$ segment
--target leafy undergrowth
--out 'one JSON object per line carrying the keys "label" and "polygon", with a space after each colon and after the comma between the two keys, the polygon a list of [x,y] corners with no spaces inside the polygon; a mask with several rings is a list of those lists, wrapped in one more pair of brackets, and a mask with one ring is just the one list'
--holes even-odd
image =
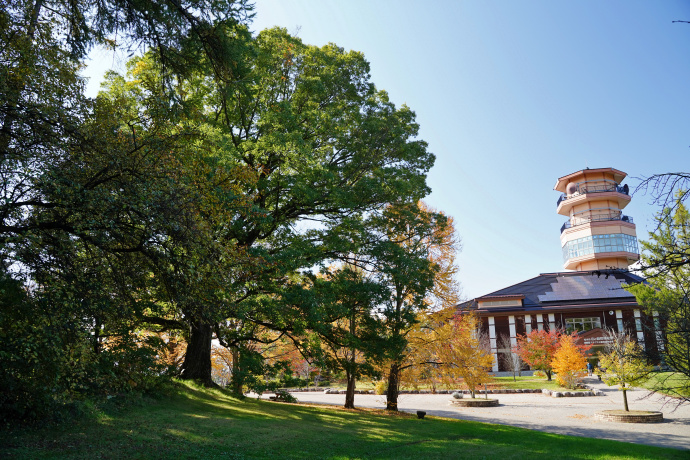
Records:
{"label": "leafy undergrowth", "polygon": [[89,419],[59,427],[2,431],[0,435],[0,458],[157,459],[169,458],[293,459],[316,458],[336,459],[391,458],[399,459],[468,458],[571,458],[576,459],[621,458],[686,458],[686,452],[603,440],[578,438],[526,430],[512,427],[431,417],[420,420],[408,414],[391,414],[377,410],[349,410],[243,399],[238,399],[223,391],[204,389],[188,383],[180,383],[175,392],[164,398],[142,400],[137,404],[111,405],[93,413]]}

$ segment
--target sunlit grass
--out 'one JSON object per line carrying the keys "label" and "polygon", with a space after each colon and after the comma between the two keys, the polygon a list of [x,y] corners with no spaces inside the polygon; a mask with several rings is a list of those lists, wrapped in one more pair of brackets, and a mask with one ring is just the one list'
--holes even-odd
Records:
{"label": "sunlit grass", "polygon": [[525,430],[513,427],[431,417],[420,420],[413,415],[402,413],[395,414],[375,409],[342,410],[330,407],[275,403],[247,398],[238,399],[223,391],[209,390],[185,383],[167,397],[142,401],[138,404],[106,407],[88,419],[59,427],[0,432],[0,458],[150,459],[189,458],[293,459],[316,458],[338,459],[373,458],[417,459],[452,458],[572,458],[579,459],[686,458],[686,452],[603,440],[578,438]]}
{"label": "sunlit grass", "polygon": [[640,385],[644,388],[671,396],[689,398],[690,396],[690,377],[678,372],[658,372],[652,374],[649,379]]}

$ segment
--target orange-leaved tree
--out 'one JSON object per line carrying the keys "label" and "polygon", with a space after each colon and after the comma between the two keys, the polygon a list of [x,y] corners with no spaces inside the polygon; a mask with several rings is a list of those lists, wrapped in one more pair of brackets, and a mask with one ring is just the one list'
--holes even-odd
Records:
{"label": "orange-leaved tree", "polygon": [[585,351],[589,349],[589,346],[579,345],[575,342],[575,335],[561,335],[559,342],[559,347],[555,352],[551,365],[553,370],[556,374],[556,378],[559,384],[569,389],[575,389],[580,380],[587,374],[586,369],[586,362]]}
{"label": "orange-leaved tree", "polygon": [[517,336],[517,344],[514,351],[525,362],[530,366],[532,370],[540,370],[545,372],[547,376],[547,380],[551,381],[552,373],[552,363],[554,355],[559,347],[559,342],[561,334],[556,330],[544,331],[546,330],[535,330],[528,334]]}

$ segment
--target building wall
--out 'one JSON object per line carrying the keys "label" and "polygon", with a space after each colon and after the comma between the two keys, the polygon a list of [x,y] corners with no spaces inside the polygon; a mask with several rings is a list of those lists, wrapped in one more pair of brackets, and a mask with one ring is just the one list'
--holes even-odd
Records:
{"label": "building wall", "polygon": [[[643,345],[651,356],[656,356],[658,352],[658,340],[654,325],[654,318],[648,315],[640,308],[616,308],[607,307],[588,310],[562,311],[554,314],[554,321],[556,329],[565,331],[566,325],[565,320],[569,318],[585,318],[596,317],[600,319],[602,329],[610,329],[621,333],[618,320],[619,312],[623,327],[622,331],[628,334]],[[509,351],[500,347],[499,337],[503,336],[510,337],[510,331],[509,316],[514,316],[516,336],[527,334],[527,324],[532,331],[538,330],[538,322],[537,315],[543,316],[542,326],[544,330],[550,330],[549,312],[531,313],[527,319],[524,311],[504,312],[497,313],[481,312],[480,317],[482,332],[489,336],[489,316],[493,316],[495,332],[495,346],[494,351],[498,360],[497,370],[501,372],[508,371],[502,358]],[[641,330],[638,330],[635,314],[635,310],[639,310],[639,315]],[[637,338],[641,334],[643,341]],[[601,351],[600,347],[592,351]],[[613,310],[613,314],[608,313]]]}

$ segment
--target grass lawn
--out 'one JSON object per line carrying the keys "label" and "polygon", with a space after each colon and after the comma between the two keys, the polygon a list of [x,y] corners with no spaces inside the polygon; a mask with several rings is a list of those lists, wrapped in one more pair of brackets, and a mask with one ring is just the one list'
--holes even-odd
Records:
{"label": "grass lawn", "polygon": [[653,373],[649,379],[644,383],[639,386],[656,391],[675,397],[690,397],[690,378],[683,374],[676,372],[660,372],[656,373]]}
{"label": "grass lawn", "polygon": [[576,438],[505,426],[431,417],[421,420],[406,414],[393,415],[374,410],[349,410],[278,403],[250,399],[238,400],[220,390],[208,390],[184,383],[167,398],[142,400],[139,404],[95,412],[90,418],[55,428],[41,428],[10,431],[0,429],[0,458],[42,459],[46,458],[165,459],[219,458],[242,459],[328,459],[389,458],[402,459],[495,458],[510,459],[555,458],[588,459],[687,458],[687,452],[604,440]]}
{"label": "grass lawn", "polygon": [[539,378],[531,376],[527,376],[521,377],[519,376],[514,378],[512,377],[494,377],[493,383],[501,388],[508,389],[546,389],[558,391],[575,391],[573,390],[569,390],[559,385],[554,377],[550,382],[544,378]]}

